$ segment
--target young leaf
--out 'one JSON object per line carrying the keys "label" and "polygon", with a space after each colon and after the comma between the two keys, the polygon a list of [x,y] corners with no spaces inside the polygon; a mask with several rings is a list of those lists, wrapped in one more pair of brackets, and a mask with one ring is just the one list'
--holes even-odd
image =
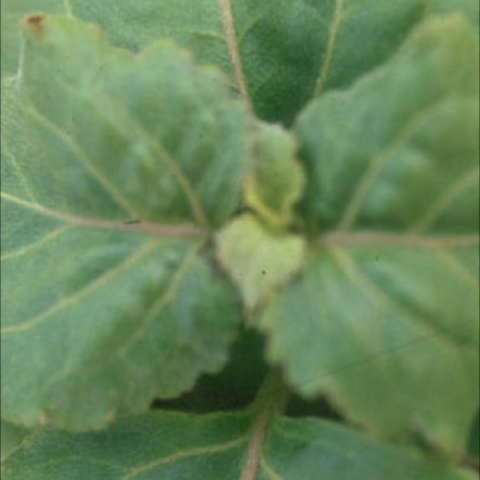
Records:
{"label": "young leaf", "polygon": [[317,247],[308,256],[306,273],[277,296],[262,318],[263,329],[271,336],[271,359],[285,365],[290,382],[307,397],[326,389],[348,417],[386,436],[396,435],[408,428],[421,429],[432,441],[457,452],[463,449],[478,403],[478,77],[478,45],[472,30],[461,18],[455,17],[428,22],[417,30],[393,60],[345,93],[330,94],[313,103],[300,118],[297,128],[309,182],[307,198],[303,206],[311,232],[322,232]]}
{"label": "young leaf", "polygon": [[293,218],[293,207],[302,195],[305,181],[304,174],[300,164],[296,160],[297,146],[294,137],[278,126],[261,125],[256,136],[255,149],[255,160],[252,172],[247,179],[245,185],[245,203],[253,209],[273,228],[281,229],[289,226]]}
{"label": "young leaf", "polygon": [[6,418],[29,425],[49,421],[65,428],[84,429],[103,425],[116,414],[143,411],[154,397],[171,398],[192,387],[200,372],[216,372],[226,363],[228,347],[235,336],[240,314],[239,304],[231,286],[211,267],[204,242],[205,228],[224,219],[236,206],[249,154],[249,122],[241,106],[230,100],[216,71],[196,68],[186,54],[167,44],[156,45],[136,56],[110,47],[96,31],[78,21],[45,17],[30,17],[27,21],[25,57],[21,78],[3,80],[2,100],[2,218],[2,358],[2,410]]}
{"label": "young leaf", "polygon": [[[478,0],[324,0],[314,2],[310,0],[200,0],[121,0],[21,0],[2,0],[2,13],[16,13],[22,9],[24,14],[42,12],[44,8],[64,9],[65,13],[100,25],[112,42],[135,51],[160,38],[172,39],[192,51],[200,63],[214,63],[230,76],[233,87],[262,119],[291,124],[299,111],[311,97],[334,88],[346,88],[356,79],[386,61],[401,44],[412,28],[430,14],[457,12],[465,13],[474,25],[478,24]],[[16,49],[9,42],[5,48],[12,52]],[[12,73],[13,62],[9,61],[8,71]]]}
{"label": "young leaf", "polygon": [[255,443],[259,429],[251,429],[253,418],[247,414],[221,414],[201,416],[158,412],[123,421],[102,432],[77,435],[46,429],[38,433],[35,438],[8,458],[2,469],[5,480],[83,480],[87,478],[110,480],[184,479],[199,480],[211,479],[234,480],[313,480],[338,478],[344,480],[402,480],[406,477],[417,480],[474,480],[476,475],[427,458],[412,450],[394,448],[379,444],[331,423],[314,419],[296,420],[276,419],[266,434],[267,440],[265,445]]}
{"label": "young leaf", "polygon": [[217,255],[222,265],[239,288],[247,309],[252,310],[271,290],[284,284],[301,268],[305,246],[302,238],[298,236],[271,232],[251,215],[244,215],[227,224],[217,235]]}

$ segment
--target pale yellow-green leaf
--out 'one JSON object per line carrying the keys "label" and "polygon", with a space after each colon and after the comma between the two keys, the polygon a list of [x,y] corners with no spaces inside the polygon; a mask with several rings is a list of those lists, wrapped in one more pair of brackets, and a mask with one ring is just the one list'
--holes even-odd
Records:
{"label": "pale yellow-green leaf", "polygon": [[220,230],[216,237],[217,255],[223,267],[233,280],[240,291],[247,309],[252,309],[269,294],[272,289],[286,283],[302,266],[305,247],[304,241],[299,236],[288,234],[279,234],[270,230],[264,226],[254,217],[248,214],[237,218]]}
{"label": "pale yellow-green leaf", "polygon": [[271,227],[280,229],[289,226],[293,218],[293,207],[301,197],[305,181],[304,173],[296,158],[297,148],[295,138],[280,127],[263,124],[259,126],[254,149],[255,159],[252,172],[247,178],[245,186],[245,203],[258,213]]}

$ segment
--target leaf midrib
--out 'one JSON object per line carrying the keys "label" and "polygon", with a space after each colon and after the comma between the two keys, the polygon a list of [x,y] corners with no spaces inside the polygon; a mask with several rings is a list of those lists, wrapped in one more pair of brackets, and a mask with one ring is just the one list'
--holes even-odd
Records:
{"label": "leaf midrib", "polygon": [[260,464],[266,436],[267,430],[270,420],[270,413],[266,408],[259,416],[250,436],[247,455],[244,463],[241,475],[240,480],[255,480],[257,476]]}
{"label": "leaf midrib", "polygon": [[17,197],[6,192],[1,192],[2,199],[29,209],[47,217],[53,218],[79,227],[102,229],[149,235],[160,237],[199,237],[206,234],[202,229],[188,224],[182,225],[172,224],[172,225],[141,221],[133,224],[129,223],[133,219],[118,220],[106,220],[94,218],[81,217],[63,213],[49,208],[37,203],[31,202]]}
{"label": "leaf midrib", "polygon": [[366,231],[352,232],[334,231],[320,236],[319,243],[324,246],[328,247],[351,246],[365,246],[388,247],[420,249],[427,250],[474,247],[479,245],[480,241],[480,235],[476,234],[442,235],[425,235],[410,233],[392,233],[377,231]]}
{"label": "leaf midrib", "polygon": [[244,460],[242,469],[239,480],[256,480],[261,471],[266,471],[263,467],[264,451],[268,436],[273,424],[275,418],[283,413],[288,401],[288,390],[283,380],[282,374],[278,371],[274,370],[267,377],[259,391],[255,400],[251,405],[250,410],[254,415],[254,419],[249,437],[247,454]]}
{"label": "leaf midrib", "polygon": [[243,99],[250,114],[253,114],[253,107],[248,90],[243,70],[242,62],[239,50],[239,43],[236,35],[232,7],[230,0],[217,0],[220,11],[225,38],[233,70],[235,81],[241,96]]}
{"label": "leaf midrib", "polygon": [[325,56],[318,79],[314,95],[314,99],[320,97],[322,93],[327,80],[334,54],[337,38],[340,28],[345,16],[345,0],[336,0],[333,20],[331,24],[329,36],[327,44]]}

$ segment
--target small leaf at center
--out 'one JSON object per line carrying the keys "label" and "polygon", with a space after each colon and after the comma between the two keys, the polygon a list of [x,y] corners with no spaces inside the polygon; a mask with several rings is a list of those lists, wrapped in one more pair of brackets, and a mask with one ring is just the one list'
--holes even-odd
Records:
{"label": "small leaf at center", "polygon": [[279,286],[289,280],[300,269],[303,259],[305,246],[303,239],[294,235],[280,235],[273,233],[263,226],[252,215],[245,215],[238,218],[221,230],[217,236],[217,254],[222,265],[230,275],[239,288],[247,309],[251,310],[274,288]]}
{"label": "small leaf at center", "polygon": [[292,222],[293,207],[302,195],[305,181],[304,172],[295,157],[297,148],[295,138],[277,125],[262,125],[257,135],[255,146],[255,162],[253,171],[246,181],[245,190],[245,199],[248,205],[252,208],[271,226],[277,228],[285,227]]}

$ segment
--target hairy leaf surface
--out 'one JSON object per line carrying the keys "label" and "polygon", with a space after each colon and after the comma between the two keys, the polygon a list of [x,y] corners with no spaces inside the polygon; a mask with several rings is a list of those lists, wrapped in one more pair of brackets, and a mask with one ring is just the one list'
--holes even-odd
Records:
{"label": "hairy leaf surface", "polygon": [[307,397],[326,390],[346,415],[384,436],[398,435],[407,428],[423,431],[433,441],[458,452],[464,449],[478,404],[478,110],[478,45],[470,26],[457,17],[429,22],[417,30],[393,61],[345,92],[327,95],[309,107],[296,126],[310,183],[303,210],[312,234],[322,233],[305,264],[309,265],[302,277],[285,288],[263,315],[262,324],[271,337],[271,358],[285,365],[290,382]]}
{"label": "hairy leaf surface", "polygon": [[[187,0],[101,0],[3,0],[2,10],[7,16],[5,20],[12,33],[8,35],[17,38],[12,22],[18,21],[18,13],[32,13],[63,9],[65,13],[99,24],[115,44],[136,50],[160,38],[173,39],[193,51],[200,63],[213,63],[229,74],[233,88],[252,104],[256,113],[263,119],[291,124],[297,113],[312,97],[333,88],[345,88],[362,75],[387,60],[403,41],[413,27],[431,14],[462,12],[477,26],[479,5],[477,0],[319,0],[314,2],[310,0],[198,0],[194,2]],[[8,72],[14,70],[14,61],[9,57],[7,66]]]}
{"label": "hairy leaf surface", "polygon": [[129,419],[114,425],[104,432],[75,435],[46,429],[38,432],[23,447],[8,458],[3,467],[5,480],[52,480],[96,478],[107,480],[187,479],[192,480],[218,479],[227,480],[317,480],[321,478],[340,478],[344,480],[402,480],[406,477],[418,480],[474,480],[474,475],[423,457],[415,451],[384,446],[328,422],[311,419],[300,420],[276,419],[269,430],[266,443],[252,450],[252,417],[246,414],[226,414],[199,416],[169,413],[155,413],[141,417]]}
{"label": "hairy leaf surface", "polygon": [[155,45],[137,56],[112,48],[92,28],[73,20],[31,17],[28,22],[22,77],[3,81],[2,104],[2,228],[2,372],[2,407],[5,417],[29,425],[49,421],[61,426],[82,429],[103,425],[119,413],[143,411],[154,397],[171,398],[192,387],[200,372],[214,372],[224,365],[239,319],[239,305],[231,286],[211,267],[204,237],[209,224],[220,222],[236,206],[249,154],[247,117],[240,105],[230,100],[217,71],[196,68],[186,54],[167,44]]}

